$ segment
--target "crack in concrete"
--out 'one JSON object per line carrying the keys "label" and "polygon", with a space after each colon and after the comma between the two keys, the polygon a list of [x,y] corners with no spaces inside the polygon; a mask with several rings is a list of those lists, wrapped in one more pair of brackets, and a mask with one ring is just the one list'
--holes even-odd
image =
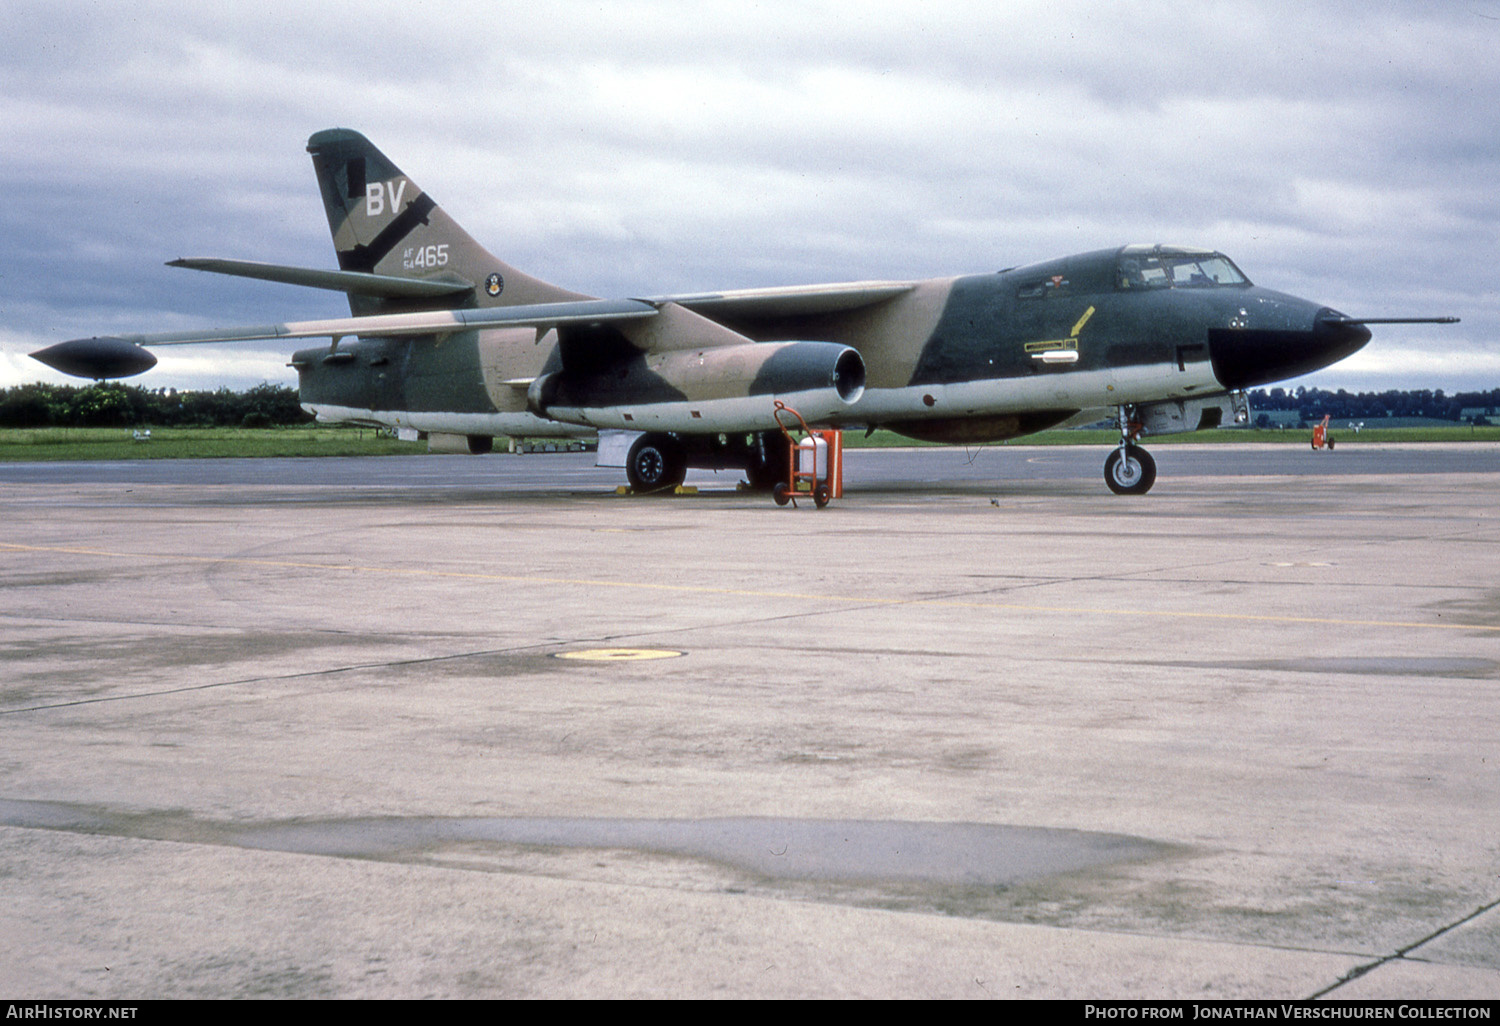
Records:
{"label": "crack in concrete", "polygon": [[1500,898],[1481,906],[1465,916],[1434,931],[1412,943],[1372,962],[1355,968],[1330,985],[1308,996],[1305,1000],[1316,1000],[1353,981],[1394,962],[1408,960],[1408,955],[1415,950],[1499,907]]}

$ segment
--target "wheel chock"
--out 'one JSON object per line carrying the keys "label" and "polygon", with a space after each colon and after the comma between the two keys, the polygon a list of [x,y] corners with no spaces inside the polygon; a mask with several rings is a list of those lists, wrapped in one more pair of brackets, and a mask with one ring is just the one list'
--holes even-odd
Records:
{"label": "wheel chock", "polygon": [[[678,496],[690,496],[699,494],[698,486],[679,485],[674,487],[671,494]],[[654,492],[639,493],[629,485],[618,485],[614,493],[621,497],[639,494],[661,494],[665,489]]]}

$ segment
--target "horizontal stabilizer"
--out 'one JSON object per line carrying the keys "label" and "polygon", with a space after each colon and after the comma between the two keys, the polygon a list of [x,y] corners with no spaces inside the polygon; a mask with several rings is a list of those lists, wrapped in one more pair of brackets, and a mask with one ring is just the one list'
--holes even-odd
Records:
{"label": "horizontal stabilizer", "polygon": [[390,299],[420,299],[463,295],[474,291],[474,284],[454,275],[444,278],[418,279],[356,271],[335,271],[256,262],[213,258],[185,258],[167,262],[167,266],[179,267],[209,272]]}

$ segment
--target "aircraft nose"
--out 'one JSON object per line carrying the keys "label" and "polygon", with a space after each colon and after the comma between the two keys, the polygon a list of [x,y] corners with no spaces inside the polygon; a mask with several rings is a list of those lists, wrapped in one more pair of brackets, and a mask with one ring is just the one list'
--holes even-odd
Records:
{"label": "aircraft nose", "polygon": [[1348,320],[1343,314],[1326,307],[1313,309],[1311,304],[1305,304],[1306,313],[1290,316],[1275,326],[1210,329],[1208,333],[1209,350],[1215,376],[1226,388],[1239,389],[1253,387],[1306,374],[1330,365],[1356,352],[1370,340],[1371,332],[1364,324]]}

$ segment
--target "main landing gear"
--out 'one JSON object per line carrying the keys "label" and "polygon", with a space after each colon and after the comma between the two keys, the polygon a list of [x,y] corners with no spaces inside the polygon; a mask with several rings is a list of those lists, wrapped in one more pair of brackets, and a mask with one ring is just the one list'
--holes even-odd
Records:
{"label": "main landing gear", "polygon": [[687,469],[687,459],[682,444],[672,435],[660,433],[647,433],[636,440],[627,455],[626,473],[631,487],[638,493],[648,493],[670,491],[683,483]]}
{"label": "main landing gear", "polygon": [[682,483],[689,468],[743,470],[752,488],[769,493],[776,483],[789,481],[790,468],[788,448],[780,434],[769,432],[729,435],[681,435],[665,432],[648,432],[635,439],[625,459],[626,476],[634,494],[669,494]]}
{"label": "main landing gear", "polygon": [[1121,440],[1119,446],[1110,453],[1105,462],[1104,475],[1107,486],[1116,494],[1129,495],[1141,495],[1149,491],[1156,478],[1156,467],[1154,459],[1145,449],[1136,444],[1142,426],[1132,418],[1133,407],[1122,405],[1118,411]]}

